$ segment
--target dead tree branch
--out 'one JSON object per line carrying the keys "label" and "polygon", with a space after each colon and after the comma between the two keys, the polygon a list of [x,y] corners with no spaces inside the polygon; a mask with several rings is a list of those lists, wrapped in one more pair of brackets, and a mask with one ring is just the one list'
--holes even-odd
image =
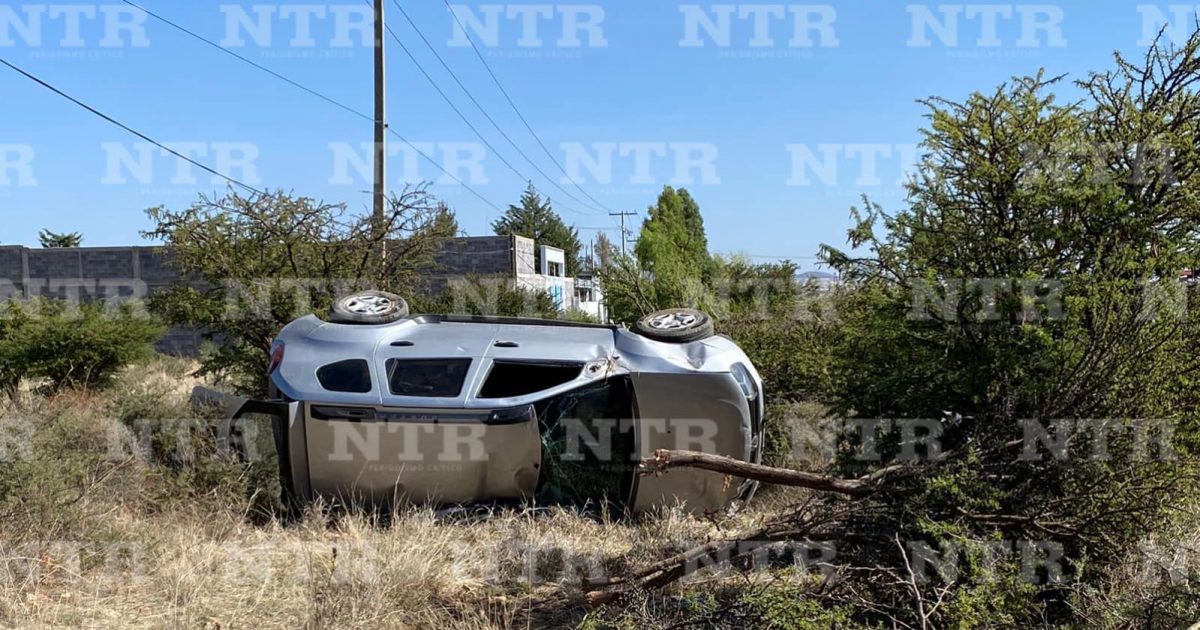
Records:
{"label": "dead tree branch", "polygon": [[[762,527],[735,538],[711,541],[676,554],[624,576],[588,581],[584,584],[587,605],[594,607],[614,602],[631,591],[662,588],[708,567],[735,566],[745,563],[755,564],[764,550],[778,543],[795,543],[822,544],[842,539],[843,534],[831,528],[858,507],[850,502],[833,507],[810,500],[778,517]],[[832,569],[819,562],[807,568],[823,571]]]}
{"label": "dead tree branch", "polygon": [[728,457],[692,451],[660,449],[655,451],[653,458],[642,462],[639,475],[660,474],[672,468],[692,467],[722,473],[771,484],[800,487],[858,497],[871,494],[878,491],[886,477],[905,467],[901,465],[889,466],[857,479],[846,479],[813,473],[773,467],[743,461]]}

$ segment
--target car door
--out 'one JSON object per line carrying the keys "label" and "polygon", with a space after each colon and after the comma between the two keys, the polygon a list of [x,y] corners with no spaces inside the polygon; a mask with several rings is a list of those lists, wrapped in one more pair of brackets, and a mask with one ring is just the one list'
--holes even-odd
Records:
{"label": "car door", "polygon": [[409,405],[350,406],[309,403],[306,409],[306,442],[312,491],[319,495],[343,499],[386,503],[408,501],[448,504],[531,496],[536,488],[541,461],[537,419],[532,404],[495,408],[465,408],[459,403],[472,382],[478,360],[467,357],[414,358],[390,356],[382,359],[382,385],[393,399],[406,401]]}

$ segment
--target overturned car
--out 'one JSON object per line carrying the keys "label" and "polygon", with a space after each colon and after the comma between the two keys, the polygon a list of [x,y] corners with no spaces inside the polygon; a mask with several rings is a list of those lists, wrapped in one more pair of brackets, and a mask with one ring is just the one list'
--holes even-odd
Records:
{"label": "overturned car", "polygon": [[402,500],[446,505],[510,499],[549,504],[610,505],[631,514],[678,503],[693,512],[721,509],[753,493],[753,483],[737,483],[716,472],[680,468],[657,476],[637,476],[637,464],[659,448],[696,450],[758,463],[764,447],[762,382],[745,354],[731,339],[714,335],[710,317],[692,309],[673,309],[646,316],[631,331],[622,327],[549,320],[441,315],[411,315],[403,298],[371,290],[337,299],[326,322],[310,314],[287,325],[274,341],[269,369],[271,400],[245,402],[232,417],[255,413],[272,414],[285,503],[294,510],[315,499],[389,505]]}

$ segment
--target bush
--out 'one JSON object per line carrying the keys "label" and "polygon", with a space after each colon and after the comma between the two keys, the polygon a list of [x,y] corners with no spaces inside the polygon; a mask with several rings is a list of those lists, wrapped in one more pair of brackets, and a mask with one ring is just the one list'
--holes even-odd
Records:
{"label": "bush", "polygon": [[836,329],[823,323],[778,319],[737,319],[719,322],[717,331],[731,336],[746,353],[764,381],[765,393],[769,402],[820,400],[829,389],[831,353]]}
{"label": "bush", "polygon": [[[391,198],[382,223],[377,225],[370,213],[351,213],[346,207],[281,193],[243,197],[233,193],[218,199],[205,197],[181,212],[156,207],[147,211],[155,227],[142,235],[165,243],[170,249],[172,265],[189,278],[202,280],[210,287],[203,291],[180,281],[151,297],[151,309],[172,324],[203,329],[216,348],[201,358],[201,373],[227,379],[246,394],[264,394],[266,387],[265,371],[274,337],[284,325],[305,314],[325,312],[336,296],[363,289],[381,289],[412,296],[423,275],[435,267],[434,258],[443,241],[458,231],[450,210],[418,187]],[[389,255],[382,261],[377,253],[385,248]]]}
{"label": "bush", "polygon": [[513,287],[511,279],[500,277],[465,277],[454,280],[443,292],[431,297],[424,297],[418,294],[408,297],[411,313],[471,315],[502,317],[534,317],[546,319],[557,319],[560,315],[556,305],[548,293],[523,287]]}
{"label": "bush", "polygon": [[[0,402],[0,540],[6,542],[66,540],[97,544],[122,540],[133,534],[129,524],[147,516],[169,514],[171,519],[193,511],[209,518],[234,514],[238,519],[257,518],[273,512],[275,462],[269,460],[274,445],[258,449],[259,460],[247,466],[217,448],[210,419],[192,409],[186,397],[195,363],[158,356],[147,363],[117,371],[106,390],[73,389],[48,398],[24,391]],[[259,429],[258,435],[269,437],[271,431]]]}
{"label": "bush", "polygon": [[67,387],[101,387],[109,384],[118,370],[127,365],[150,357],[153,353],[153,345],[165,330],[161,324],[137,313],[135,305],[127,303],[111,311],[100,302],[73,309],[61,301],[39,300],[25,304],[9,302],[0,316],[0,382],[10,390],[22,379],[48,379],[52,391]]}
{"label": "bush", "polygon": [[[848,418],[921,420],[937,438],[940,454],[907,466],[885,491],[862,500],[840,534],[838,562],[906,568],[901,541],[922,541],[943,552],[979,541],[1054,544],[1063,579],[1083,584],[1104,583],[1138,543],[1163,531],[1171,516],[1191,509],[1200,493],[1196,438],[1200,428],[1192,376],[1200,369],[1200,293],[1175,278],[1200,265],[1199,231],[1200,148],[1192,139],[1200,125],[1200,33],[1177,50],[1154,47],[1147,53],[1145,69],[1120,59],[1117,70],[1080,81],[1083,98],[1062,104],[1051,93],[1056,81],[1030,76],[959,102],[931,98],[918,175],[908,183],[908,206],[892,213],[869,201],[855,212],[847,252],[825,247],[824,258],[846,282],[838,314],[843,324],[831,353],[833,408]],[[966,627],[1084,624],[1067,587],[1022,566],[997,579],[973,571],[899,587],[892,570],[869,580],[870,569],[853,575],[860,598],[877,609],[905,611],[865,616],[896,625]],[[885,430],[882,436],[847,431],[848,446],[839,458],[841,475],[855,477],[894,460],[904,435]],[[1048,424],[1065,448],[1054,456],[1036,446],[1026,423]],[[1139,431],[1161,435],[1160,422],[1174,433],[1164,450],[1139,449]],[[913,613],[912,601],[941,599],[948,592],[937,616]],[[1140,146],[1137,160],[1118,150],[1098,156],[1086,148]],[[868,440],[879,438],[877,457],[860,457]]]}
{"label": "bush", "polygon": [[89,526],[87,504],[81,499],[112,464],[106,461],[107,446],[111,437],[120,430],[111,419],[91,415],[96,408],[93,393],[81,391],[50,398],[35,396],[21,396],[18,404],[7,407],[8,414],[0,423],[0,430],[7,439],[0,469],[0,523],[5,541],[19,540],[23,537],[40,537],[48,540],[73,538],[85,532],[95,536],[106,536],[111,532],[97,532]]}
{"label": "bush", "polygon": [[[130,442],[124,445],[127,455],[146,465],[147,469],[160,477],[143,492],[147,506],[203,496],[218,498],[222,504],[237,505],[249,516],[258,519],[279,512],[278,466],[270,421],[260,416],[250,416],[240,422],[238,435],[225,435],[226,417],[220,408],[195,408],[189,398],[191,388],[202,381],[194,377],[195,364],[190,361],[159,355],[142,369],[124,370],[104,397],[109,401],[106,410],[130,436]],[[239,438],[246,442],[248,461],[243,461],[237,456],[238,447],[234,444]]]}

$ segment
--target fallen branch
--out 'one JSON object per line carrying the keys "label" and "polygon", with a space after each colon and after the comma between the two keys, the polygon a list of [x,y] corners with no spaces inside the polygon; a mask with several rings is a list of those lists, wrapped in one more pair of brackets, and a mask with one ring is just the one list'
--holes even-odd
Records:
{"label": "fallen branch", "polygon": [[732,563],[743,558],[749,557],[762,547],[800,537],[800,533],[795,531],[775,532],[760,530],[743,538],[728,540],[713,541],[663,560],[626,578],[614,580],[604,585],[592,585],[593,589],[604,589],[586,593],[586,603],[592,607],[612,603],[632,590],[661,588],[705,567]]}
{"label": "fallen branch", "polygon": [[[732,563],[752,556],[762,547],[784,541],[811,541],[828,540],[831,534],[820,530],[854,508],[853,501],[840,507],[820,506],[807,502],[796,510],[778,518],[766,526],[737,538],[713,541],[690,549],[654,563],[626,576],[589,580],[584,583],[587,604],[593,607],[613,602],[633,590],[661,588],[705,567]],[[641,475],[662,474],[673,468],[697,468],[772,484],[801,487],[859,497],[877,492],[886,478],[903,467],[898,465],[885,468],[863,477],[847,479],[750,463],[727,457],[692,451],[660,449],[654,452],[654,458],[642,461],[639,471]]]}
{"label": "fallen branch", "polygon": [[676,554],[622,577],[588,581],[584,585],[586,603],[591,607],[612,603],[630,592],[640,590],[661,588],[708,567],[732,566],[741,561],[753,561],[762,548],[778,543],[790,541],[819,542],[840,539],[841,533],[827,529],[855,507],[848,505],[831,508],[810,500],[789,513],[758,529],[736,538],[711,541]]}
{"label": "fallen branch", "polygon": [[905,467],[900,464],[884,468],[865,476],[853,479],[847,479],[818,474],[751,463],[729,457],[692,451],[657,449],[652,459],[643,460],[639,471],[640,475],[659,474],[673,468],[692,467],[722,473],[771,484],[800,487],[855,496],[865,496],[875,492],[887,476]]}

